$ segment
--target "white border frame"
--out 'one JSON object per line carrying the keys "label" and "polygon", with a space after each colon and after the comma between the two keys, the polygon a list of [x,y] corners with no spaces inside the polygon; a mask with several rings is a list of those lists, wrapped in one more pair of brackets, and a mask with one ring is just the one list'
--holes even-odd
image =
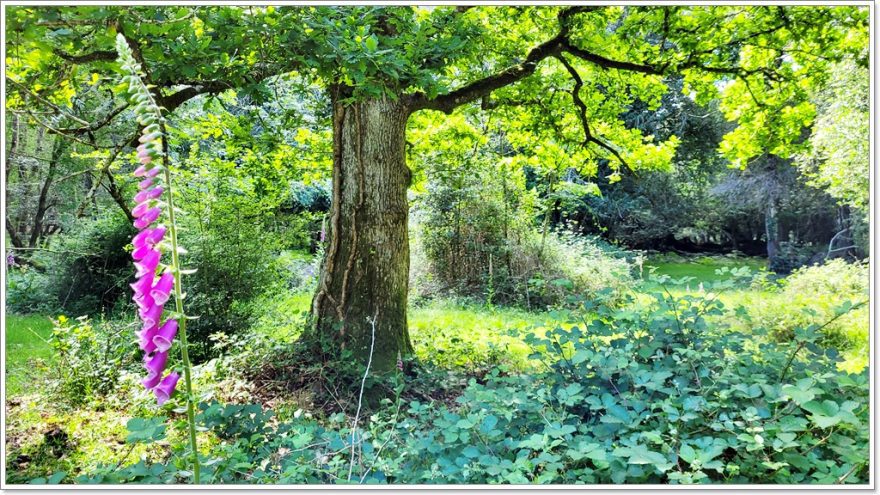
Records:
{"label": "white border frame", "polygon": [[[0,447],[3,457],[0,461],[0,491],[9,489],[33,491],[82,490],[86,491],[119,490],[236,490],[250,491],[275,490],[318,491],[346,491],[355,489],[400,491],[441,490],[463,491],[478,490],[620,490],[635,492],[651,490],[683,490],[705,492],[720,490],[796,491],[805,490],[875,490],[876,478],[876,445],[875,436],[876,408],[875,379],[878,374],[875,364],[876,303],[875,298],[877,268],[874,258],[878,233],[875,228],[875,204],[876,156],[875,139],[876,125],[875,88],[877,67],[876,60],[875,5],[873,1],[822,0],[812,1],[799,0],[793,1],[712,1],[701,0],[689,2],[677,1],[662,2],[665,5],[774,5],[797,6],[865,6],[869,8],[870,42],[870,157],[870,231],[869,270],[872,276],[870,283],[869,381],[870,435],[869,483],[858,485],[771,485],[764,484],[732,485],[668,485],[656,484],[634,485],[394,485],[231,485],[60,485],[55,486],[10,484],[6,483],[6,286],[6,248],[4,235],[3,260],[0,269],[3,284],[0,290],[0,301],[3,305],[0,315],[0,360],[3,372],[0,376],[3,406],[0,416]],[[5,77],[6,55],[6,7],[20,5],[34,6],[95,5],[143,6],[183,5],[190,6],[213,5],[299,5],[304,6],[320,4],[343,5],[475,5],[480,6],[503,5],[593,5],[610,6],[633,5],[656,5],[660,2],[615,0],[607,2],[593,0],[573,1],[536,0],[506,2],[479,0],[414,2],[400,0],[368,1],[309,1],[277,0],[272,2],[249,0],[228,1],[208,0],[184,1],[149,1],[127,0],[105,1],[94,0],[64,1],[56,0],[27,2],[19,1],[0,1],[0,23],[3,27],[2,70],[4,76],[0,84],[0,102],[3,108],[0,123],[0,149],[6,150],[6,88]],[[5,173],[0,178],[0,213],[5,217]],[[5,170],[7,153],[2,152],[2,160]]]}

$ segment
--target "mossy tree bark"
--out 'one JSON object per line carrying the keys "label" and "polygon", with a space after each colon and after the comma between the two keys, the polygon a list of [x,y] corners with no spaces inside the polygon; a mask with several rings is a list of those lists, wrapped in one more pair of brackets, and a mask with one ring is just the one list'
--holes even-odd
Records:
{"label": "mossy tree bark", "polygon": [[405,160],[405,129],[410,110],[405,103],[385,98],[342,103],[339,90],[333,93],[333,131],[334,135],[333,192],[325,254],[312,309],[315,336],[335,351],[350,350],[358,361],[367,362],[372,348],[372,370],[380,373],[394,369],[398,357],[413,353],[407,326],[407,302],[409,263],[407,190],[412,177]]}

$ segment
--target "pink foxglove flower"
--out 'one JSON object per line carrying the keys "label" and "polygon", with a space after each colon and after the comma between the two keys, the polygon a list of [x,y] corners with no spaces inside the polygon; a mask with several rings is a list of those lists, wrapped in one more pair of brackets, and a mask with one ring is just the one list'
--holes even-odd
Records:
{"label": "pink foxglove flower", "polygon": [[145,312],[157,304],[153,298],[148,294],[143,294],[145,295],[136,296],[132,298],[138,307],[140,311]]}
{"label": "pink foxglove flower", "polygon": [[134,199],[136,203],[142,204],[148,200],[153,199],[160,197],[164,190],[161,186],[157,186],[150,189],[146,189],[141,191],[135,195]]}
{"label": "pink foxglove flower", "polygon": [[150,160],[143,164],[144,160],[141,160],[142,165],[135,170],[134,175],[136,177],[143,177],[152,178],[156,176],[161,171],[161,167],[155,167],[148,169],[146,166],[150,164]]}
{"label": "pink foxglove flower", "polygon": [[160,352],[166,352],[171,346],[178,329],[178,325],[177,321],[173,319],[169,319],[158,329],[152,339],[152,341],[156,348]]}
{"label": "pink foxglove flower", "polygon": [[149,294],[157,305],[164,305],[166,301],[170,298],[174,283],[174,275],[170,272],[164,272],[156,282]]}
{"label": "pink foxglove flower", "polygon": [[145,327],[153,327],[159,324],[161,316],[163,309],[162,305],[155,304],[147,308],[147,309],[139,311],[139,314],[142,319]]}
{"label": "pink foxglove flower", "polygon": [[138,185],[139,192],[134,197],[136,205],[132,211],[134,226],[140,230],[132,240],[133,249],[132,256],[136,270],[137,281],[131,284],[133,296],[143,327],[136,333],[139,347],[144,353],[144,365],[148,375],[142,382],[145,388],[153,390],[160,405],[170,399],[180,375],[173,372],[163,377],[168,359],[168,353],[178,332],[178,323],[176,319],[167,319],[163,322],[164,305],[170,299],[175,280],[172,271],[164,271],[159,276],[166,227],[162,225],[152,226],[163,214],[164,203],[159,200],[166,189],[159,182],[161,168],[153,161],[161,150],[159,142],[161,135],[152,125],[153,130],[144,132],[137,150],[137,157],[141,165],[134,171],[134,176],[143,178]]}
{"label": "pink foxglove flower", "polygon": [[160,384],[153,389],[155,395],[157,399],[157,403],[160,405],[164,404],[170,397],[173,392],[180,377],[179,373],[171,372],[164,378]]}
{"label": "pink foxglove flower", "polygon": [[168,357],[168,352],[154,352],[151,357],[145,358],[145,364],[144,364],[149,376],[157,375],[162,375],[165,369]]}
{"label": "pink foxglove flower", "polygon": [[139,229],[142,229],[147,227],[157,220],[161,213],[162,213],[162,209],[157,206],[152,208],[151,208],[145,212],[139,217],[134,221],[134,226]]}
{"label": "pink foxglove flower", "polygon": [[143,215],[153,206],[147,201],[139,203],[135,208],[133,208],[131,212],[133,217],[138,218],[145,216]]}
{"label": "pink foxglove flower", "polygon": [[152,133],[143,135],[139,138],[139,142],[142,143],[148,143],[155,142],[159,137],[160,139],[161,135],[159,132],[154,132]]}
{"label": "pink foxglove flower", "polygon": [[158,349],[153,340],[159,329],[154,326],[152,327],[143,329],[137,332],[139,348],[146,353],[151,353]]}
{"label": "pink foxglove flower", "polygon": [[151,375],[144,379],[140,382],[148,389],[154,389],[160,382],[162,378],[162,374],[157,374],[155,375]]}
{"label": "pink foxglove flower", "polygon": [[161,259],[161,252],[157,249],[154,248],[147,251],[142,258],[134,263],[137,270],[136,277],[141,277],[147,275],[154,275]]}
{"label": "pink foxglove flower", "polygon": [[130,284],[134,292],[134,297],[141,297],[149,293],[149,292],[152,287],[154,276],[154,274],[146,274],[138,279],[135,283]]}
{"label": "pink foxglove flower", "polygon": [[[130,95],[129,102],[134,108],[135,119],[143,128],[136,154],[141,166],[134,173],[135,177],[145,177],[138,185],[139,191],[135,199],[137,204],[134,226],[141,231],[132,241],[138,281],[132,284],[134,301],[138,304],[138,313],[143,321],[143,329],[137,333],[141,349],[145,352],[144,363],[148,373],[142,383],[147,390],[152,390],[160,406],[167,402],[173,393],[181,375],[172,371],[163,377],[169,350],[178,331],[178,319],[166,318],[162,324],[163,309],[170,296],[170,287],[174,285],[176,316],[183,317],[182,300],[179,277],[181,273],[178,257],[177,237],[172,197],[163,202],[159,199],[166,188],[170,192],[170,170],[157,166],[157,161],[167,166],[167,157],[160,158],[168,148],[161,143],[164,136],[164,119],[152,93],[142,79],[142,72],[125,37],[117,33],[116,48]],[[200,473],[194,405],[190,373],[191,367],[188,355],[185,327],[186,319],[180,321],[181,353],[187,395],[186,399],[194,484],[200,484]],[[161,226],[150,228],[157,221],[166,205],[170,231],[171,271],[165,272],[165,267],[159,263],[162,251],[166,248],[163,238],[166,230]],[[164,272],[156,279],[158,272]],[[163,175],[166,182],[162,185]]]}
{"label": "pink foxglove flower", "polygon": [[133,260],[138,261],[142,260],[153,251],[154,251],[153,246],[148,245],[144,245],[136,248],[132,251],[132,256]]}
{"label": "pink foxglove flower", "polygon": [[133,238],[132,243],[135,248],[139,248],[145,246],[154,246],[163,240],[166,230],[166,226],[160,225],[155,228],[147,229],[141,231]]}

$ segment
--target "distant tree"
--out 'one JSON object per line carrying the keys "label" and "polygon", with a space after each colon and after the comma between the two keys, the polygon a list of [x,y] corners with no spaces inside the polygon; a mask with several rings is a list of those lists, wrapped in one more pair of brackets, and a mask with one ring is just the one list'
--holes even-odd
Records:
{"label": "distant tree", "polygon": [[868,138],[870,125],[869,70],[848,59],[834,65],[831,69],[830,81],[818,94],[816,100],[817,116],[810,139],[812,146],[808,152],[799,157],[798,165],[811,180],[811,184],[823,189],[842,204],[848,205],[867,215],[869,199],[870,142]]}

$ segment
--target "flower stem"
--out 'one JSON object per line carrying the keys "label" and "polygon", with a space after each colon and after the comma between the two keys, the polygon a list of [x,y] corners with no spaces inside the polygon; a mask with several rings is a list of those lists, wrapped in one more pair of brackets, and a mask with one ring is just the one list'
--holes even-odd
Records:
{"label": "flower stem", "polygon": [[179,257],[171,177],[169,165],[167,135],[164,122],[160,121],[163,146],[163,160],[168,209],[169,227],[171,242],[172,268],[174,276],[175,309],[178,315],[178,324],[186,390],[187,412],[190,446],[192,451],[193,471],[194,484],[200,484],[200,466],[198,455],[195,423],[194,398],[191,375],[191,364],[188,353],[188,342],[186,330],[186,318],[183,311],[183,302],[181,278],[181,271]]}

